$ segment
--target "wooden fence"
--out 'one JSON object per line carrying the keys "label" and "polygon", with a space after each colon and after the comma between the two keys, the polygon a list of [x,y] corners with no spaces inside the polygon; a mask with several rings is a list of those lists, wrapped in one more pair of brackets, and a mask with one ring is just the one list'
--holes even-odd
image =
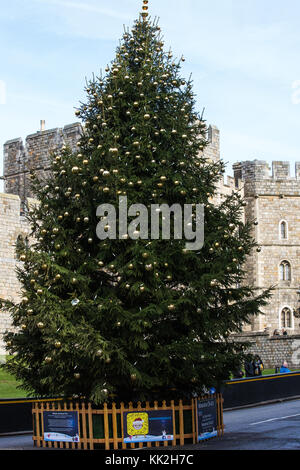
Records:
{"label": "wooden fence", "polygon": [[[41,447],[64,449],[81,449],[85,450],[104,449],[121,449],[128,450],[136,448],[151,447],[163,447],[197,443],[196,414],[196,398],[186,402],[179,400],[178,404],[171,400],[169,404],[164,400],[159,406],[159,402],[155,401],[152,407],[148,401],[143,406],[139,401],[135,407],[131,402],[126,408],[123,402],[117,407],[116,402],[109,406],[105,403],[101,409],[92,407],[91,403],[77,402],[65,402],[61,400],[51,401],[45,401],[41,400],[34,403],[32,411],[33,415],[33,434],[34,446]],[[171,410],[173,418],[173,441],[138,443],[123,443],[123,420],[124,412],[133,412],[150,411],[153,410]],[[80,442],[53,442],[44,440],[44,434],[43,413],[46,411],[78,411]],[[217,427],[218,437],[222,436],[224,432],[223,415],[223,399],[221,394],[215,395],[217,407]],[[201,397],[201,400],[207,400],[212,398],[212,396]]]}

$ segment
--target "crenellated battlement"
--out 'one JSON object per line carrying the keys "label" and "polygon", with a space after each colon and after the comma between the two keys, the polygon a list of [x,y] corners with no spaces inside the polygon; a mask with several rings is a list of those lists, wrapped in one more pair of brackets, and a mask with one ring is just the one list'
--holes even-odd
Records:
{"label": "crenellated battlement", "polygon": [[234,177],[236,182],[241,181],[244,185],[246,196],[263,195],[300,195],[300,162],[295,162],[295,176],[291,176],[290,167],[290,163],[287,161],[273,161],[271,166],[265,161],[253,160],[255,161],[249,161],[239,162],[233,165]]}
{"label": "crenellated battlement", "polygon": [[27,136],[24,144],[21,138],[10,140],[4,144],[4,172],[5,184],[4,189],[6,193],[14,194],[20,197],[23,203],[27,197],[31,197],[29,174],[31,170],[35,170],[39,176],[46,175],[49,167],[49,158],[52,151],[65,145],[69,145],[74,150],[77,142],[82,134],[82,127],[80,123],[74,123],[61,128],[46,130],[42,129],[35,133]]}

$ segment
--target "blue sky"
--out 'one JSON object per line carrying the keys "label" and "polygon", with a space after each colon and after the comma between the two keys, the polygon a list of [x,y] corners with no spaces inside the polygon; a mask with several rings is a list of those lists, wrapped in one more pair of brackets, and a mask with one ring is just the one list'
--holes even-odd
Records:
{"label": "blue sky", "polygon": [[[183,0],[149,0],[151,17],[157,16],[164,35],[166,48],[171,47],[175,56],[185,55],[183,74],[187,77],[192,73],[199,112],[204,108],[207,121],[218,126],[221,133],[221,155],[225,162],[229,162],[227,172],[231,174],[231,164],[240,160],[290,160],[292,175],[295,161],[300,161],[300,4],[299,0]],[[116,47],[123,32],[123,24],[130,27],[141,9],[142,0],[31,0],[12,0],[1,3],[0,20],[0,147],[6,140],[36,132],[41,119],[45,119],[47,128],[59,127],[76,121],[73,110],[84,97],[85,78],[99,73],[114,57]],[[0,172],[2,167],[2,151],[0,152]]]}

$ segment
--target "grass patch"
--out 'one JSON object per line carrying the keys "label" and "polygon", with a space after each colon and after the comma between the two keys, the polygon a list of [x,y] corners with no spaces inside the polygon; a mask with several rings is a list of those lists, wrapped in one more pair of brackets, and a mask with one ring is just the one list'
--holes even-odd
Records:
{"label": "grass patch", "polygon": [[[28,393],[24,390],[17,388],[20,384],[15,378],[15,377],[10,374],[2,368],[0,366],[0,399],[17,398],[26,398]],[[0,365],[4,362],[5,358],[2,356],[0,356]]]}

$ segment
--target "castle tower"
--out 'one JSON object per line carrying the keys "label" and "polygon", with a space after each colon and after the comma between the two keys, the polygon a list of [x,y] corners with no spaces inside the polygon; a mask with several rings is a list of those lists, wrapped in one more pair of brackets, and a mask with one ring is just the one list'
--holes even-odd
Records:
{"label": "castle tower", "polygon": [[272,334],[275,329],[284,329],[291,333],[300,333],[299,300],[300,268],[300,163],[296,163],[296,177],[290,177],[289,162],[273,162],[271,172],[268,163],[256,160],[237,163],[233,167],[235,180],[244,183],[244,193],[247,204],[245,208],[245,219],[249,221],[256,221],[258,225],[253,225],[253,236],[261,248],[260,252],[255,251],[249,259],[246,267],[247,271],[247,282],[262,290],[274,285],[274,290],[269,305],[264,308],[264,314],[252,320],[252,331],[262,331],[267,328]]}

